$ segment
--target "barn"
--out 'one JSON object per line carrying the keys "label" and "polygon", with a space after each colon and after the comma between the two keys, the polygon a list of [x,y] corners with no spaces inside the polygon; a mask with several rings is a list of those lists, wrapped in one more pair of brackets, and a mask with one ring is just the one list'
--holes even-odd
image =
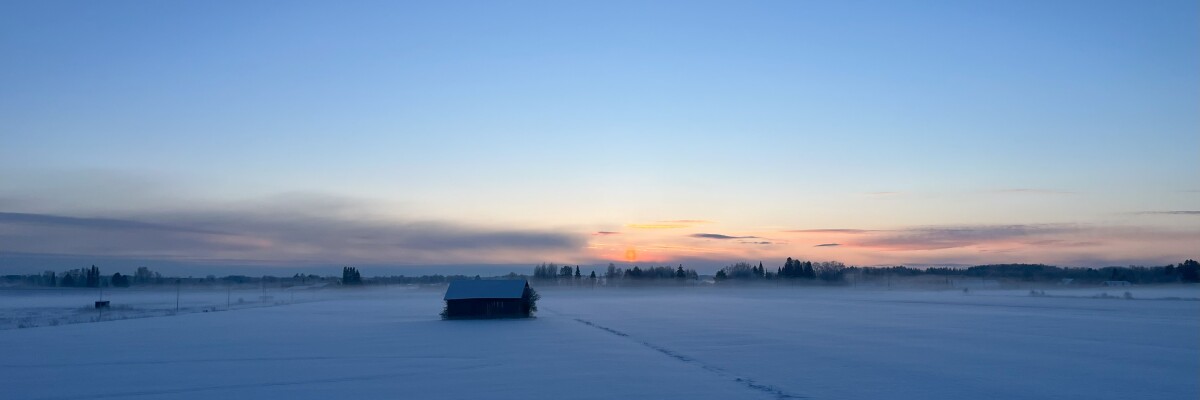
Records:
{"label": "barn", "polygon": [[460,280],[451,282],[444,297],[445,307],[442,316],[446,318],[501,318],[530,317],[536,310],[537,293],[531,288],[526,280]]}

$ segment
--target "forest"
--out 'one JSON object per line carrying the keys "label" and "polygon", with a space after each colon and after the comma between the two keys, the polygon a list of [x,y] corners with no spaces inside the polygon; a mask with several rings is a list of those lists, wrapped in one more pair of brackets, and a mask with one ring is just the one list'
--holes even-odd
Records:
{"label": "forest", "polygon": [[847,277],[866,279],[917,277],[973,278],[1025,282],[1064,282],[1097,284],[1108,281],[1123,281],[1135,284],[1200,283],[1200,262],[1190,259],[1177,264],[1158,266],[1140,266],[1088,268],[1061,267],[1041,264],[1003,264],[981,265],[963,268],[940,267],[920,268],[904,266],[878,267],[849,266],[837,261],[814,262],[788,258],[778,266],[768,267],[761,263],[738,262],[719,269],[714,275],[704,275],[683,266],[637,266],[622,268],[610,262],[600,275],[592,268],[585,274],[582,266],[548,263],[536,264],[531,275],[511,273],[491,277],[441,274],[414,276],[399,275],[364,277],[357,267],[343,267],[341,277],[299,273],[284,277],[239,275],[195,277],[166,277],[145,267],[138,267],[132,276],[115,273],[105,276],[96,265],[59,272],[47,271],[40,274],[0,276],[1,286],[66,287],[88,288],[169,285],[209,286],[257,286],[286,287],[308,285],[364,286],[379,285],[443,284],[454,280],[473,279],[529,279],[539,284],[568,285],[597,285],[690,284],[711,279],[715,283],[760,282],[803,283],[834,285],[847,284]]}

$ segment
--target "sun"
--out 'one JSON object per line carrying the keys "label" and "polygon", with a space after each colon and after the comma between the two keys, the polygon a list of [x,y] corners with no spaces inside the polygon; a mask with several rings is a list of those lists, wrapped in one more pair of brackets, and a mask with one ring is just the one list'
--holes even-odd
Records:
{"label": "sun", "polygon": [[632,262],[637,261],[637,253],[636,249],[632,248],[629,248],[625,250],[625,252],[624,257],[626,261]]}

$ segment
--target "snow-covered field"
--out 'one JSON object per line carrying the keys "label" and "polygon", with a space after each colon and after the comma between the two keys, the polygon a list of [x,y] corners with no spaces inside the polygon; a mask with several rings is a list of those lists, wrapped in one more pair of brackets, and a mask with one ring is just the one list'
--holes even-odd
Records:
{"label": "snow-covered field", "polygon": [[[96,289],[56,288],[14,289],[0,289],[0,329],[24,328],[161,316],[167,316],[184,313],[217,311],[290,304],[320,300],[335,292],[305,287],[297,287],[286,289],[273,288],[265,290],[254,288],[221,289],[189,288],[177,290],[169,286],[161,288],[139,289],[106,289],[102,293]],[[110,301],[111,307],[100,311],[94,308],[94,302],[101,299]]]}
{"label": "snow-covered field", "polygon": [[876,399],[983,398],[1200,399],[1200,300],[1198,288],[1045,289],[1045,296],[1031,296],[1028,290],[925,291],[800,288],[693,288],[589,289],[543,288],[538,319],[440,321],[441,290],[406,288],[280,292],[261,302],[257,291],[182,292],[180,312],[174,315],[175,291],[107,293],[116,308],[100,322],[87,323],[95,293],[51,291],[0,291],[0,399],[166,398],[256,398],[601,399]]}

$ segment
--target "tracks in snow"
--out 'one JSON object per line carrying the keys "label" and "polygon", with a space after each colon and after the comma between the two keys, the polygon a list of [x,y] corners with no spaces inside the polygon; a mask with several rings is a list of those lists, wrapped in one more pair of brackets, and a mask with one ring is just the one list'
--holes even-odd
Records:
{"label": "tracks in snow", "polygon": [[[595,323],[591,321],[579,318],[572,318],[577,322],[609,333],[614,335],[636,341],[642,345],[679,361],[693,365],[717,375],[734,381],[754,390],[771,395],[780,400],[793,399],[804,399],[808,397],[790,393],[781,388],[771,385],[758,382],[752,379],[740,376],[713,365],[705,363],[694,358],[655,344],[637,339],[624,332]],[[563,315],[556,312],[555,314]]]}
{"label": "tracks in snow", "polygon": [[0,364],[0,368],[10,368],[14,369],[29,368],[91,367],[102,367],[148,365],[168,365],[214,363],[270,362],[319,361],[344,360],[378,360],[401,359],[438,360],[478,360],[478,357],[451,357],[429,356],[298,356],[294,357],[249,357],[182,359],[152,360],[136,360],[96,362],[49,363],[39,364]]}
{"label": "tracks in snow", "polygon": [[[102,393],[91,393],[84,395],[74,395],[37,398],[41,400],[75,400],[109,398],[124,398],[144,396],[158,396],[209,391],[239,391],[277,387],[315,385],[330,383],[365,381],[389,379],[418,375],[423,371],[406,371],[395,373],[360,375],[321,379],[311,379],[263,382],[172,388]],[[480,365],[472,365],[455,368],[457,370],[466,370],[500,366],[496,364],[482,364]],[[220,398],[222,396],[208,396]]]}

